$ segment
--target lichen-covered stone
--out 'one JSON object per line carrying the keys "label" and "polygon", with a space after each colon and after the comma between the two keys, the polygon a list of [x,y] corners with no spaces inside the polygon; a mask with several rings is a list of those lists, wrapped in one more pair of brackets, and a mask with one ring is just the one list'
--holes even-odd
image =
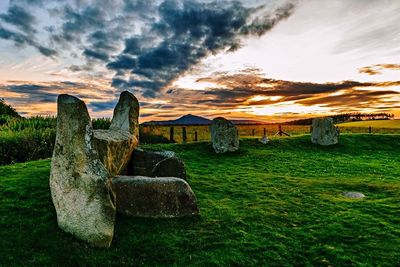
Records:
{"label": "lichen-covered stone", "polygon": [[221,117],[213,119],[213,120],[210,126],[211,135],[211,139],[212,145],[216,153],[220,153],[231,152],[235,151],[239,149],[239,142],[237,130],[236,126],[232,122]]}
{"label": "lichen-covered stone", "polygon": [[128,165],[127,174],[137,176],[162,177],[176,177],[181,178],[186,180],[187,177],[184,162],[172,151],[162,151],[146,150],[138,148],[134,150],[130,164]]}
{"label": "lichen-covered stone", "polygon": [[127,131],[134,135],[139,140],[139,125],[138,121],[139,113],[139,103],[135,96],[127,91],[121,92],[121,94],[118,102],[114,110],[113,116],[110,127],[110,130],[120,130]]}
{"label": "lichen-covered stone", "polygon": [[137,99],[129,92],[126,91],[121,93],[119,101],[114,110],[114,113],[110,128],[109,130],[94,130],[94,148],[98,151],[100,159],[108,171],[111,177],[120,174],[126,168],[134,150],[138,146],[139,125],[138,127],[139,105]]}
{"label": "lichen-covered stone", "polygon": [[347,198],[360,199],[364,198],[366,196],[363,193],[359,192],[343,192],[342,195]]}
{"label": "lichen-covered stone", "polygon": [[52,198],[56,211],[58,224],[61,229],[95,246],[102,247],[109,247],[113,238],[115,215],[115,207],[113,203],[113,193],[109,182],[107,170],[99,159],[97,152],[93,148],[93,133],[90,119],[85,103],[76,98],[68,95],[60,95],[58,98],[57,131],[51,166],[50,185]]}
{"label": "lichen-covered stone", "polygon": [[160,218],[183,217],[197,215],[199,214],[196,197],[187,182],[182,179],[173,177],[166,177],[160,178],[137,176],[118,176],[111,180],[113,188],[116,193],[116,199],[117,211],[124,214],[137,217]]}
{"label": "lichen-covered stone", "polygon": [[111,178],[112,177],[119,174],[126,168],[134,150],[138,143],[138,141],[135,136],[126,131],[116,130],[94,130],[94,147],[98,152],[100,159],[105,166],[109,173]]}
{"label": "lichen-covered stone", "polygon": [[311,139],[312,143],[320,145],[325,146],[333,145],[338,143],[339,131],[339,129],[334,125],[333,120],[332,118],[315,118],[317,119],[313,119],[312,123],[311,132]]}

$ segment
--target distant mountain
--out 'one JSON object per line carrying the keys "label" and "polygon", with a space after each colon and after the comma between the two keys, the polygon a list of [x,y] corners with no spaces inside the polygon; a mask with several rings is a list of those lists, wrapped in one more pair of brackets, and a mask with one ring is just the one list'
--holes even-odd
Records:
{"label": "distant mountain", "polygon": [[209,125],[211,122],[211,120],[199,116],[191,115],[193,114],[189,114],[181,117],[175,120],[157,121],[151,121],[143,123],[142,125],[146,126],[147,125]]}
{"label": "distant mountain", "polygon": [[[145,126],[152,125],[207,125],[211,124],[211,120],[207,119],[203,117],[197,116],[190,114],[181,117],[175,120],[157,121],[151,121],[143,123],[141,124]],[[262,122],[254,120],[230,120],[235,124],[264,124],[266,123]]]}

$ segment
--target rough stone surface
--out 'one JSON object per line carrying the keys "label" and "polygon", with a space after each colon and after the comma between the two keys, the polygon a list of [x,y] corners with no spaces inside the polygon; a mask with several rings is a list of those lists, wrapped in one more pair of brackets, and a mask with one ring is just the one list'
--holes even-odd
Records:
{"label": "rough stone surface", "polygon": [[270,141],[269,140],[267,136],[263,136],[260,140],[260,141],[262,144],[266,144]]}
{"label": "rough stone surface", "polygon": [[112,186],[116,193],[116,199],[117,211],[127,215],[138,217],[161,218],[181,217],[199,215],[196,198],[189,185],[183,179],[172,177],[155,178],[140,176],[116,176],[112,181]]}
{"label": "rough stone surface", "polygon": [[110,128],[109,130],[94,130],[94,145],[99,154],[100,159],[108,171],[111,177],[120,174],[127,166],[134,149],[137,147],[138,143],[139,128],[138,124],[139,106],[137,99],[129,92],[126,91],[121,93],[119,101],[114,110],[114,113]]}
{"label": "rough stone surface", "polygon": [[58,224],[61,229],[95,246],[102,247],[109,247],[113,238],[115,215],[115,207],[113,203],[113,195],[106,168],[99,159],[97,152],[93,148],[93,134],[90,117],[83,101],[68,95],[59,95],[58,100],[57,131],[51,166],[50,185],[52,198],[56,211]]}
{"label": "rough stone surface", "polygon": [[110,127],[110,130],[120,130],[127,131],[134,135],[139,140],[139,125],[138,121],[139,113],[139,103],[135,96],[127,91],[121,93],[119,101],[116,106],[114,110],[113,116]]}
{"label": "rough stone surface", "polygon": [[184,162],[172,151],[158,151],[139,149],[135,149],[133,153],[131,161],[128,166],[127,174],[130,175],[140,176],[159,177],[176,177],[181,178],[186,180],[187,177]]}
{"label": "rough stone surface", "polygon": [[94,130],[94,148],[98,151],[100,159],[105,166],[109,173],[111,177],[121,173],[126,167],[132,155],[133,150],[137,146],[138,142],[135,136],[126,131],[116,130]]}
{"label": "rough stone surface", "polygon": [[213,120],[210,126],[211,135],[211,139],[212,145],[216,153],[222,153],[235,151],[239,149],[239,141],[238,136],[237,129],[233,123],[226,119],[221,117],[213,119]]}
{"label": "rough stone surface", "polygon": [[363,198],[366,196],[363,193],[359,192],[343,192],[342,195],[347,198],[353,198],[358,199]]}
{"label": "rough stone surface", "polygon": [[312,123],[311,134],[311,139],[312,143],[320,145],[325,146],[333,145],[338,143],[339,133],[339,129],[334,125],[333,120],[332,118],[315,118],[317,119],[313,119]]}

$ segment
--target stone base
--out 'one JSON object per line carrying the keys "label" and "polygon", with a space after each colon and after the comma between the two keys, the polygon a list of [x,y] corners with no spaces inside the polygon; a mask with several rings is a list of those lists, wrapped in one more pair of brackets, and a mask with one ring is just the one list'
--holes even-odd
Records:
{"label": "stone base", "polygon": [[134,176],[164,177],[174,177],[181,178],[185,180],[187,179],[186,174],[184,162],[179,158],[176,155],[173,151],[156,151],[139,149],[135,149],[132,155],[131,161],[129,163],[126,172],[127,175]]}
{"label": "stone base", "polygon": [[112,179],[112,187],[116,194],[116,203],[117,211],[124,214],[137,217],[158,218],[167,218],[193,216],[199,214],[196,197],[187,182],[182,179],[173,177],[168,177],[156,178],[140,176],[118,176]]}

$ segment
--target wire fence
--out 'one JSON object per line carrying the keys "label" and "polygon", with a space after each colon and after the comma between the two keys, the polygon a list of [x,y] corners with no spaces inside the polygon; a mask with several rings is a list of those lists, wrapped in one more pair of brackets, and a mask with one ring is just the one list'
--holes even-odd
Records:
{"label": "wire fence", "polygon": [[[142,126],[143,133],[162,136],[176,143],[189,142],[210,141],[210,130],[208,125],[202,125],[194,126],[196,125],[184,126],[160,126],[152,125],[150,126]],[[301,135],[310,133],[310,125],[236,125],[238,132],[240,138],[247,138],[252,137],[259,138],[265,135],[270,136],[282,136],[286,133],[291,136]],[[369,134],[400,134],[400,129],[392,128],[355,127],[339,127],[340,133]]]}

